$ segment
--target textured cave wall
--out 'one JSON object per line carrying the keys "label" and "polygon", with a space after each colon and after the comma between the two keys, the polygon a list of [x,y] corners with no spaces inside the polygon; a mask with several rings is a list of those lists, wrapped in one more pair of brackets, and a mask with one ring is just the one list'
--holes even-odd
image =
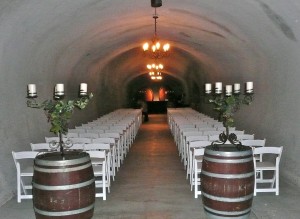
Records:
{"label": "textured cave wall", "polygon": [[[59,82],[66,84],[66,95],[71,98],[76,96],[79,82],[87,82],[95,97],[85,111],[76,111],[71,126],[83,123],[127,104],[128,88],[135,82],[140,83],[136,75],[144,73],[143,66],[147,59],[139,59],[138,48],[144,39],[152,34],[152,22],[151,17],[153,12],[144,1],[118,1],[99,0],[35,1],[25,1],[11,0],[0,2],[0,140],[0,205],[4,203],[16,193],[16,181],[15,170],[10,151],[29,150],[29,142],[41,142],[44,136],[50,135],[45,116],[41,110],[30,109],[26,107],[26,84],[37,83],[39,100],[50,98],[55,84]],[[238,1],[222,4],[217,0],[203,2],[196,0],[178,1],[164,1],[164,6],[158,10],[162,15],[159,19],[160,37],[169,39],[175,46],[172,56],[165,64],[171,68],[166,70],[170,77],[177,79],[171,84],[186,91],[186,103],[196,103],[198,109],[216,117],[211,106],[201,102],[202,89],[205,82],[221,81],[230,84],[237,82],[254,81],[255,99],[251,106],[242,106],[235,116],[237,128],[244,129],[249,133],[254,133],[257,138],[267,138],[267,145],[284,146],[281,168],[281,176],[300,186],[300,161],[298,157],[300,153],[300,100],[298,96],[300,92],[299,79],[300,36],[299,17],[300,3],[295,0],[268,0],[262,1],[256,0]]]}

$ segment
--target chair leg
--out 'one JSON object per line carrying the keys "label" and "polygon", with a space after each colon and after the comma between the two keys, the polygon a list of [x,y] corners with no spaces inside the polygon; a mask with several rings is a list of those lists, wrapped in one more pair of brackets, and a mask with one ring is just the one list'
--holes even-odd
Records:
{"label": "chair leg", "polygon": [[198,198],[198,179],[197,170],[198,172],[197,167],[197,162],[195,159],[194,166],[194,181],[193,179],[194,183],[194,192],[195,198]]}

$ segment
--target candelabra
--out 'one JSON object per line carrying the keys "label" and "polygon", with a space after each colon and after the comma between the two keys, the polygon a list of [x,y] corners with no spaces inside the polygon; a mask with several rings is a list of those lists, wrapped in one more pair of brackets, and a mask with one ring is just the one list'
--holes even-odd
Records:
{"label": "candelabra", "polygon": [[[228,140],[232,144],[237,146],[239,148],[241,144],[237,137],[234,133],[229,133],[229,127],[232,127],[234,125],[234,121],[233,116],[236,111],[240,109],[241,104],[249,105],[252,103],[254,94],[253,89],[253,82],[246,82],[245,92],[242,96],[240,89],[240,84],[236,82],[233,86],[231,85],[226,85],[225,94],[223,93],[222,88],[222,82],[215,82],[215,91],[212,95],[212,84],[208,83],[205,84],[205,93],[209,100],[209,103],[213,103],[215,106],[214,110],[219,111],[219,117],[223,124],[226,129],[226,133],[224,132],[219,135],[219,140],[212,142],[212,144],[215,150],[218,150],[218,144],[225,144]],[[232,93],[232,86],[235,89]]]}
{"label": "candelabra", "polygon": [[53,141],[48,144],[51,149],[58,149],[59,147],[62,157],[64,156],[64,148],[69,148],[72,146],[72,142],[68,139],[67,141],[63,141],[62,135],[67,133],[68,129],[68,123],[72,115],[75,108],[83,109],[88,105],[89,101],[93,96],[91,92],[88,96],[87,89],[87,83],[80,83],[79,98],[74,100],[70,100],[64,101],[64,84],[56,84],[54,91],[54,100],[46,100],[41,103],[36,102],[37,94],[36,84],[28,84],[27,89],[27,106],[31,108],[36,108],[44,110],[48,120],[51,124],[50,132],[57,134],[59,138],[59,141]]}

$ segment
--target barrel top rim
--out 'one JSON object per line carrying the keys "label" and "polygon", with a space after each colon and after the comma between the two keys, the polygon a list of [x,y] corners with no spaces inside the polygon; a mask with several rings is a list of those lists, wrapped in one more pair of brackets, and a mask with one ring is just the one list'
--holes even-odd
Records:
{"label": "barrel top rim", "polygon": [[218,145],[218,150],[215,150],[213,146],[212,145],[205,147],[205,154],[219,156],[229,156],[227,157],[236,156],[243,156],[252,155],[252,148],[248,146],[241,145],[239,148],[239,150],[235,145],[229,144],[225,144],[223,145]]}
{"label": "barrel top rim", "polygon": [[64,152],[64,156],[62,156],[60,152],[48,152],[40,154],[37,155],[35,159],[36,160],[54,161],[61,161],[63,162],[71,160],[85,158],[83,157],[89,156],[88,153],[87,153],[83,151],[77,151],[73,150],[75,151],[66,151]]}

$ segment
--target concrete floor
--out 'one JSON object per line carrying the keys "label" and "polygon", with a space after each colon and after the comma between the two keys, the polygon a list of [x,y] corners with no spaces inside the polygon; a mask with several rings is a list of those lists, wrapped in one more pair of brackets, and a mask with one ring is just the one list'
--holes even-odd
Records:
{"label": "concrete floor", "polygon": [[[95,211],[93,219],[204,219],[206,218],[202,205],[201,198],[195,199],[190,189],[189,183],[185,178],[185,171],[179,158],[178,153],[167,124],[167,119],[166,115],[150,115],[150,121],[142,125],[135,141],[131,149],[119,171],[114,182],[112,184],[111,191],[105,202],[100,198],[96,199]],[[272,193],[261,193],[254,197],[252,211],[250,219],[300,219],[300,213],[299,203],[300,199],[300,190],[282,179],[281,178],[280,195],[276,196]],[[33,219],[34,217],[31,200],[24,200],[18,204],[15,198],[0,208],[0,219]]]}

